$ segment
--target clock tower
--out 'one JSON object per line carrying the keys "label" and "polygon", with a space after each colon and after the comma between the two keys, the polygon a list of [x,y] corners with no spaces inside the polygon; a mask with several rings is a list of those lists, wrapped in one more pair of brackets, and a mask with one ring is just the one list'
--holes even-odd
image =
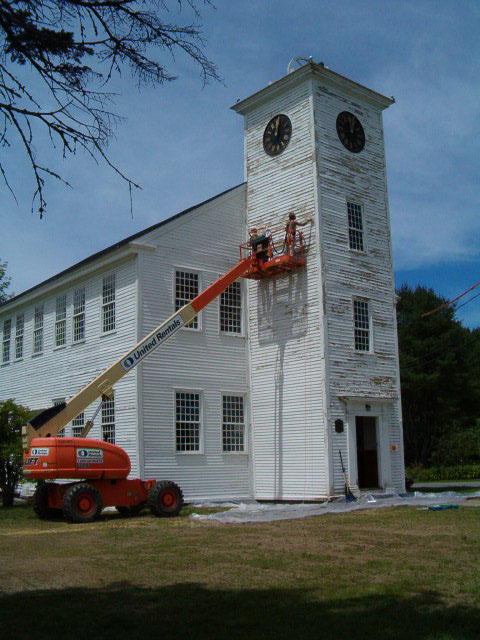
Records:
{"label": "clock tower", "polygon": [[351,486],[357,489],[404,489],[403,449],[393,275],[383,136],[382,111],[394,101],[311,61],[232,107],[244,117],[247,227],[265,227],[281,236],[290,212],[296,215],[298,222],[313,221],[302,228],[307,266],[288,274],[248,283],[248,330],[251,415],[251,437],[252,493],[256,499],[318,499],[343,493],[341,452]]}

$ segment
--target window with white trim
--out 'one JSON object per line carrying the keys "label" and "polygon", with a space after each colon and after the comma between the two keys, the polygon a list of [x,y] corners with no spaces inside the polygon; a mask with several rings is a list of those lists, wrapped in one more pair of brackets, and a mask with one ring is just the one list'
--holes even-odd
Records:
{"label": "window with white trim", "polygon": [[[198,295],[199,291],[199,277],[198,273],[176,270],[175,275],[175,310],[176,312]],[[199,327],[198,316],[197,316],[184,326],[193,329],[198,329]]]}
{"label": "window with white trim", "polygon": [[72,420],[72,437],[81,437],[81,434],[83,430],[85,422],[84,412],[82,412]]}
{"label": "window with white trim", "polygon": [[366,352],[370,351],[370,345],[371,341],[370,336],[370,322],[369,301],[356,299],[353,302],[354,326],[354,338],[355,350],[358,351]]}
{"label": "window with white trim", "polygon": [[36,307],[34,311],[33,339],[33,354],[39,354],[43,352],[43,335],[44,313],[43,304],[42,306]]}
{"label": "window with white trim", "polygon": [[200,431],[201,427],[200,414],[200,393],[190,392],[176,392],[176,452],[196,452],[200,451]]}
{"label": "window with white trim", "polygon": [[3,327],[2,350],[2,363],[7,364],[10,360],[10,351],[11,333],[12,319],[4,320]]}
{"label": "window with white trim", "polygon": [[113,397],[104,399],[101,411],[101,417],[102,439],[107,442],[115,444],[115,401]]}
{"label": "window with white trim", "polygon": [[245,431],[244,408],[244,397],[236,395],[222,395],[222,440],[223,452],[245,452]]}
{"label": "window with white trim", "polygon": [[66,293],[56,298],[56,309],[55,330],[55,334],[54,343],[56,347],[62,346],[66,344]]}
{"label": "window with white trim", "polygon": [[349,241],[349,248],[356,251],[364,251],[363,214],[361,205],[353,202],[347,202],[348,223]]}
{"label": "window with white trim", "polygon": [[220,331],[231,334],[241,334],[242,330],[242,295],[240,282],[234,282],[220,295]]}
{"label": "window with white trim", "polygon": [[[58,399],[53,399],[52,402],[54,406],[57,406],[65,402],[65,398],[56,398]],[[65,437],[66,433],[65,426],[62,430],[57,433],[57,437]]]}
{"label": "window with white trim", "polygon": [[15,359],[21,359],[23,356],[24,334],[24,314],[22,313],[16,317],[15,342]]}
{"label": "window with white trim", "polygon": [[116,289],[115,274],[103,277],[102,302],[102,332],[105,333],[115,330],[115,311]]}
{"label": "window with white trim", "polygon": [[78,342],[85,339],[85,287],[81,287],[74,290],[73,305],[73,342]]}

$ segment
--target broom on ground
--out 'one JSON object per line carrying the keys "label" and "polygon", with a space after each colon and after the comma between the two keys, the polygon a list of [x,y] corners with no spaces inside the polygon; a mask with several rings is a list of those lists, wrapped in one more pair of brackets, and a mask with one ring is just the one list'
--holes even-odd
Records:
{"label": "broom on ground", "polygon": [[349,487],[346,476],[346,474],[343,462],[341,451],[339,449],[339,452],[341,463],[344,480],[345,493],[346,501],[349,502],[354,502],[357,500],[356,499]]}

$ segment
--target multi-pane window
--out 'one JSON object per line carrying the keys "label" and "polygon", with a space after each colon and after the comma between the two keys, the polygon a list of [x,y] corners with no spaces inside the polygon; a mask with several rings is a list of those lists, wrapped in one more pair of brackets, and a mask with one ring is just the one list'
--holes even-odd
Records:
{"label": "multi-pane window", "polygon": [[103,278],[102,325],[102,332],[107,332],[115,330],[115,274],[112,274]]}
{"label": "multi-pane window", "polygon": [[8,363],[10,360],[10,353],[11,331],[11,327],[12,323],[11,319],[9,319],[4,321],[3,326],[2,352],[2,363]]}
{"label": "multi-pane window", "polygon": [[[187,272],[183,271],[176,271],[175,280],[175,310],[176,312],[198,295],[199,291],[199,278],[198,273]],[[198,322],[198,316],[197,316],[185,326],[191,328],[197,329],[199,325]]]}
{"label": "multi-pane window", "polygon": [[176,394],[176,452],[193,452],[200,451],[200,393],[178,392]]}
{"label": "multi-pane window", "polygon": [[101,414],[102,438],[105,441],[114,444],[115,442],[115,405],[114,398],[113,396],[110,398],[105,398],[102,405]]}
{"label": "multi-pane window", "polygon": [[370,326],[369,305],[368,301],[362,300],[353,300],[354,310],[354,336],[355,350],[360,351],[370,351]]}
{"label": "multi-pane window", "polygon": [[362,206],[352,202],[347,202],[348,221],[349,241],[349,246],[351,250],[364,251],[363,221],[362,218]]}
{"label": "multi-pane window", "polygon": [[239,282],[234,282],[221,294],[220,301],[220,330],[223,332],[240,334],[242,330],[241,286]]}
{"label": "multi-pane window", "polygon": [[24,314],[19,314],[16,318],[15,343],[15,358],[20,360],[23,356],[24,332]]}
{"label": "multi-pane window", "polygon": [[222,399],[222,440],[224,452],[243,452],[245,449],[245,439],[244,400],[243,396],[229,395],[224,395]]}
{"label": "multi-pane window", "polygon": [[55,347],[61,346],[66,344],[66,293],[61,296],[57,297],[56,302],[56,309],[55,332]]}
{"label": "multi-pane window", "polygon": [[81,287],[74,291],[73,306],[73,342],[83,341],[85,337],[85,288]]}
{"label": "multi-pane window", "polygon": [[43,305],[35,308],[34,314],[33,337],[33,354],[38,354],[42,353],[43,349],[43,330],[44,314]]}
{"label": "multi-pane window", "polygon": [[[65,399],[63,398],[58,398],[52,400],[54,406],[57,406],[65,402]],[[57,433],[57,437],[65,437],[66,434],[65,429],[64,427],[62,430]]]}
{"label": "multi-pane window", "polygon": [[72,420],[72,436],[75,437],[81,437],[81,434],[84,427],[85,420],[84,416],[84,412],[82,412],[76,417]]}

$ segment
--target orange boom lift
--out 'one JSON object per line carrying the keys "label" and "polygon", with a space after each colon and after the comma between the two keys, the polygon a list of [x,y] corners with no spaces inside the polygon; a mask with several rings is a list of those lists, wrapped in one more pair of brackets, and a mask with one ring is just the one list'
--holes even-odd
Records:
{"label": "orange boom lift", "polygon": [[[277,252],[270,232],[266,232],[263,236],[240,245],[240,260],[228,271],[154,330],[69,400],[39,413],[23,429],[24,465],[23,472],[26,477],[38,480],[71,479],[71,483],[41,482],[34,495],[34,510],[41,519],[61,512],[70,522],[89,522],[95,520],[105,506],[115,506],[120,513],[131,514],[137,513],[147,506],[157,516],[177,516],[183,506],[183,494],[179,486],[171,481],[128,479],[131,466],[129,457],[122,447],[103,441],[86,438],[105,399],[112,397],[114,384],[194,318],[205,307],[239,277],[259,279],[287,272],[304,265],[302,233],[297,232],[297,238],[287,233],[281,251]],[[55,437],[66,425],[100,396],[103,400],[91,420],[87,421],[80,437]]]}

